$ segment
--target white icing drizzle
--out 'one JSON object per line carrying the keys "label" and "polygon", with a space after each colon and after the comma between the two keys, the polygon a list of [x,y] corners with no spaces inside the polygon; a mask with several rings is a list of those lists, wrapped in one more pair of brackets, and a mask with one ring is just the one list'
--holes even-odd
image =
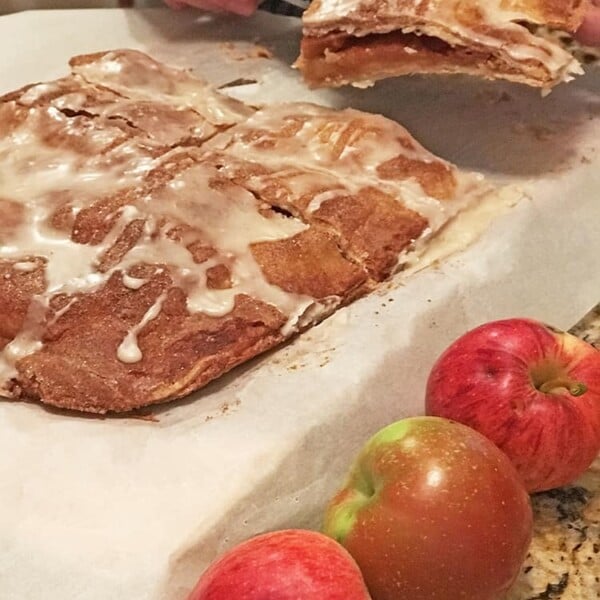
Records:
{"label": "white icing drizzle", "polygon": [[40,339],[39,325],[43,320],[47,307],[47,300],[39,297],[34,297],[28,309],[23,326],[15,338],[5,346],[0,354],[0,392],[6,389],[6,385],[16,372],[15,365],[17,361],[41,349],[43,344]]}
{"label": "white icing drizzle", "polygon": [[94,61],[74,66],[73,71],[92,83],[105,85],[129,98],[157,101],[181,107],[188,107],[194,109],[211,123],[217,125],[230,125],[238,122],[253,112],[251,108],[216,91],[207,83],[191,75],[186,71],[169,67],[154,60],[145,54],[132,50],[120,50],[106,53]]}
{"label": "white icing drizzle", "polygon": [[[313,214],[329,201],[356,192],[365,187],[373,187],[386,192],[407,208],[423,216],[428,224],[416,241],[398,256],[397,269],[401,269],[416,253],[420,253],[426,242],[460,212],[475,203],[492,189],[479,174],[459,172],[450,165],[434,156],[416,142],[404,128],[394,122],[377,115],[369,115],[352,110],[336,111],[315,105],[294,103],[272,106],[258,112],[244,124],[211,140],[208,145],[244,160],[250,160],[272,168],[277,177],[296,198],[310,197],[305,213]],[[440,200],[427,194],[415,178],[383,180],[378,173],[378,166],[399,156],[424,163],[437,162],[450,168],[458,185],[451,199]],[[290,121],[307,118],[311,118],[291,137],[281,137],[268,133],[281,131]],[[269,176],[252,176],[247,183],[255,191],[265,190],[269,185]],[[343,150],[339,156],[332,154],[338,140],[344,140]],[[355,128],[349,136],[348,126]]]}
{"label": "white icing drizzle", "polygon": [[306,210],[309,213],[313,213],[317,212],[320,208],[322,204],[339,197],[347,193],[347,190],[333,189],[315,195],[311,200]]}
{"label": "white icing drizzle", "polygon": [[8,363],[13,364],[18,360],[40,349],[43,345],[41,341],[32,335],[30,331],[25,330],[23,334],[20,334],[16,337],[8,344],[4,348],[3,352]]}
{"label": "white icing drizzle", "polygon": [[52,318],[51,324],[55,323],[61,316],[70,310],[72,306],[78,302],[79,298],[75,296],[69,299],[67,303],[60,309],[55,311]]}
{"label": "white icing drizzle", "polygon": [[117,349],[117,356],[120,361],[128,364],[138,362],[142,360],[143,356],[138,344],[138,335],[148,323],[158,317],[162,309],[162,307],[167,295],[164,291],[146,312],[140,322],[130,329],[125,337]]}
{"label": "white icing drizzle", "polygon": [[441,201],[426,194],[415,180],[408,179],[402,182],[400,191],[402,202],[407,208],[423,216],[428,222],[431,232],[437,231],[448,219],[459,211],[462,205],[461,198],[468,198],[468,196],[464,196],[457,192],[453,201]]}
{"label": "white icing drizzle", "polygon": [[30,261],[24,261],[18,262],[13,264],[12,267],[14,270],[22,272],[30,272],[34,271],[37,267],[37,263]]}
{"label": "white icing drizzle", "polygon": [[47,223],[48,213],[44,210],[34,210],[27,213],[30,218],[17,231],[10,244],[0,247],[0,259],[18,258],[22,256],[40,256],[46,258],[45,277],[47,286],[46,294],[85,292],[94,290],[106,281],[108,274],[96,271],[101,257],[113,245],[127,225],[139,213],[134,206],[126,206],[121,212],[116,225],[105,239],[98,246],[77,244],[52,229]]}
{"label": "white icing drizzle", "polygon": [[[557,44],[532,34],[518,22],[542,23],[541,14],[536,10],[518,10],[506,8],[506,0],[452,0],[428,2],[424,10],[420,6],[421,2],[408,3],[402,0],[320,0],[302,17],[306,33],[323,34],[337,29],[358,37],[376,33],[386,33],[396,30],[401,30],[406,33],[420,33],[437,37],[451,44],[468,46],[475,43],[506,55],[516,62],[533,60],[543,66],[555,81],[570,80],[570,75],[583,73],[581,67],[572,56]],[[463,16],[467,11],[479,11],[481,15],[471,26]],[[494,35],[494,31],[499,31],[521,41],[508,41],[501,35]],[[377,13],[376,23],[369,16],[375,9]]]}
{"label": "white icing drizzle", "polygon": [[[137,184],[155,163],[131,141],[124,141],[107,155],[102,154],[105,148],[122,139],[122,132],[108,128],[98,131],[84,127],[76,120],[71,120],[51,106],[47,109],[29,108],[25,122],[0,139],[0,196],[23,210],[14,227],[0,231],[0,260],[15,261],[14,269],[23,271],[34,270],[37,266],[31,259],[38,256],[45,259],[46,292],[32,298],[29,314],[19,335],[0,352],[0,381],[5,381],[14,375],[14,362],[40,348],[40,324],[44,321],[50,297],[59,293],[75,293],[91,291],[103,284],[108,276],[97,271],[98,264],[104,252],[109,249],[129,222],[139,214],[134,206],[127,206],[122,209],[109,235],[98,245],[77,244],[70,239],[67,232],[59,231],[52,226],[51,220],[56,211],[65,205],[73,217],[93,200]],[[64,143],[50,145],[41,137],[50,135],[55,130],[68,137]],[[71,301],[54,316],[54,321],[71,306]],[[18,113],[13,103],[0,108]],[[88,153],[76,152],[84,140]]]}
{"label": "white icing drizzle", "polygon": [[[73,219],[96,200],[124,189],[138,186],[145,174],[157,164],[133,143],[127,140],[103,155],[103,149],[119,140],[120,131],[77,130],[75,123],[52,106],[47,109],[29,108],[26,122],[0,140],[0,195],[24,210],[16,227],[1,231],[0,260],[16,261],[17,269],[35,268],[33,257],[44,257],[46,291],[32,299],[30,313],[21,332],[0,354],[0,379],[4,385],[15,373],[15,362],[42,347],[40,339],[50,299],[56,294],[84,294],[100,289],[115,272],[120,271],[123,285],[132,290],[140,289],[147,280],[127,275],[130,268],[141,263],[167,265],[175,284],[187,290],[189,312],[202,312],[211,316],[225,316],[233,309],[237,295],[246,294],[276,307],[289,319],[284,328],[286,334],[292,334],[305,311],[316,302],[311,298],[288,293],[267,282],[251,251],[252,244],[286,239],[307,228],[302,222],[275,214],[263,217],[254,197],[242,188],[225,182],[225,189],[211,183],[219,175],[214,168],[199,164],[184,171],[167,184],[105,216],[112,221],[111,229],[101,242],[94,245],[74,243],[69,230],[61,231],[54,228],[52,219],[58,209],[64,208]],[[141,237],[117,264],[101,273],[98,268],[104,256],[136,218],[145,221]],[[168,235],[169,230],[184,223],[214,249],[215,256],[198,265],[186,248],[187,240],[173,240]],[[70,150],[71,145],[50,146],[40,138],[54,121],[62,129],[82,137],[97,153],[96,157]],[[141,359],[136,340],[144,325],[159,314],[163,303],[158,301],[137,326],[131,329],[119,349],[118,357],[127,363]],[[214,290],[207,287],[207,269],[225,263],[230,270],[232,288]],[[53,323],[72,307],[77,298],[73,298],[53,316]]]}
{"label": "white icing drizzle", "polygon": [[57,83],[53,81],[49,82],[39,83],[32,86],[21,95],[19,100],[25,105],[32,105],[45,95],[52,93],[58,89]]}
{"label": "white icing drizzle", "polygon": [[2,360],[0,360],[0,391],[8,391],[6,385],[11,378],[16,374],[15,365],[18,360],[27,356],[41,349],[44,344],[28,330],[25,329],[8,344],[2,349]]}
{"label": "white icing drizzle", "polygon": [[148,280],[143,278],[136,278],[131,276],[127,274],[123,274],[122,281],[124,286],[132,290],[137,290],[147,283]]}
{"label": "white icing drizzle", "polygon": [[[46,101],[59,110],[64,111],[81,112],[105,119],[121,119],[147,134],[150,139],[161,145],[172,146],[191,137],[200,140],[207,139],[216,133],[217,128],[197,112],[186,107],[144,98],[130,99],[104,89],[94,87],[79,76],[75,75],[70,78],[33,86],[18,99],[19,105],[32,106],[45,95],[54,94],[55,98]],[[82,90],[73,92],[73,88]]]}
{"label": "white icing drizzle", "polygon": [[[70,191],[73,201],[79,200],[79,206],[85,205],[90,195],[100,196],[134,184],[152,167],[152,160],[138,149],[135,144],[126,141],[112,154],[113,164],[109,163],[100,153],[112,143],[124,139],[121,131],[115,128],[96,130],[75,127],[74,122],[63,115],[55,107],[44,109],[29,108],[26,122],[9,135],[0,138],[0,197],[23,203],[38,202],[39,198],[54,192]],[[94,157],[61,147],[51,147],[40,138],[40,131],[47,135],[59,131],[66,132],[75,148],[78,137],[85,137],[90,152],[99,154]],[[125,158],[131,159],[129,163],[123,162]],[[52,201],[48,199],[45,204],[50,205]]]}
{"label": "white icing drizzle", "polygon": [[[418,144],[402,126],[379,115],[369,115],[352,110],[338,111],[310,104],[278,104],[257,112],[242,125],[236,127],[233,134],[229,132],[219,135],[208,143],[208,147],[226,151],[230,155],[271,167],[295,196],[300,197],[320,189],[326,190],[314,195],[306,209],[308,213],[315,213],[326,202],[337,197],[353,193],[364,187],[373,187],[386,191],[404,205],[427,219],[432,233],[458,212],[470,196],[457,193],[454,199],[441,201],[428,195],[414,178],[390,181],[382,180],[377,170],[383,164],[399,156],[424,163],[437,162],[447,165]],[[298,132],[289,137],[277,137],[277,132],[283,129],[288,123],[299,119],[304,121]],[[268,184],[256,175],[249,182],[253,190],[263,188]],[[468,182],[474,177],[453,171],[456,178]],[[339,140],[345,141],[339,156],[333,152]],[[250,134],[263,131],[262,138]],[[290,161],[297,167],[290,167]]]}
{"label": "white icing drizzle", "polygon": [[218,251],[218,256],[229,261],[233,288],[214,291],[205,287],[205,271],[217,263],[213,260],[197,265],[173,256],[171,247],[161,248],[168,263],[184,264],[183,277],[191,275],[204,278],[188,294],[188,309],[192,312],[202,312],[212,316],[224,316],[233,309],[236,295],[243,294],[257,298],[275,306],[286,316],[298,311],[298,305],[307,306],[313,299],[285,292],[278,287],[267,282],[250,250],[252,244],[279,240],[291,237],[307,228],[302,222],[275,214],[268,218],[258,213],[254,197],[240,187],[228,185],[225,190],[211,188],[210,181],[216,174],[215,170],[200,164],[186,170],[158,192],[147,197],[148,204],[161,206],[175,221],[186,222],[201,231],[206,240]]}
{"label": "white icing drizzle", "polygon": [[[339,111],[307,103],[282,103],[257,112],[242,124],[236,127],[233,134],[226,132],[209,141],[205,147],[219,149],[226,149],[227,153],[242,159],[253,159],[268,166],[291,169],[290,162],[300,168],[316,171],[333,179],[332,172],[338,177],[347,177],[350,184],[363,180],[380,181],[376,171],[381,164],[400,155],[425,162],[440,161],[418,144],[402,126],[382,116],[363,113],[350,109]],[[279,131],[293,122],[302,122],[299,130],[289,137],[280,136]],[[341,154],[335,144],[343,139]],[[263,134],[259,138],[257,132]]]}

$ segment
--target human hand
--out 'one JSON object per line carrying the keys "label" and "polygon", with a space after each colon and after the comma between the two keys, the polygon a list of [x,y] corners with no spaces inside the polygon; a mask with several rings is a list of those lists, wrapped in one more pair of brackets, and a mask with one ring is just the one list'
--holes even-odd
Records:
{"label": "human hand", "polygon": [[248,16],[254,13],[260,0],[165,0],[166,4],[172,8],[177,9],[181,9],[185,7],[193,7],[216,12],[228,12]]}
{"label": "human hand", "polygon": [[600,0],[593,0],[594,5],[589,9],[582,25],[575,35],[576,39],[582,44],[592,46],[600,46]]}

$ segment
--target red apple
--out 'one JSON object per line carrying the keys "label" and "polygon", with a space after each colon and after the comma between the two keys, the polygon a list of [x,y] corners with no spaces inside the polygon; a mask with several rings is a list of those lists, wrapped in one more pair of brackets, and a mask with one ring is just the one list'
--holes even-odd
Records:
{"label": "red apple", "polygon": [[332,539],[320,533],[306,530],[284,530],[257,536],[235,547],[210,566],[200,579],[188,600],[371,600],[358,567],[347,551]]}
{"label": "red apple", "polygon": [[509,319],[485,324],[463,335],[445,351],[434,366],[429,377],[426,394],[426,414],[444,417],[464,423],[484,434],[509,456],[530,492],[554,488],[570,483],[588,468],[600,451],[600,351],[578,338],[529,319]]}
{"label": "red apple", "polygon": [[324,532],[341,542],[359,564],[373,600],[498,600],[515,580],[526,555],[532,533],[532,513],[528,495],[516,471],[506,456],[492,443],[474,430],[457,423],[435,417],[415,417],[395,423],[380,431],[366,444],[353,467],[347,484],[332,500],[325,514]]}

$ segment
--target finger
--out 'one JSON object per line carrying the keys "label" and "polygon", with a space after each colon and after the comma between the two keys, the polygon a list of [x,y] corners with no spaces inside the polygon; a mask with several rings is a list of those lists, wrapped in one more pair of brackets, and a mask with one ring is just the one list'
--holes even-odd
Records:
{"label": "finger", "polygon": [[576,39],[582,44],[592,46],[600,46],[600,7],[597,6],[590,9],[582,25],[575,35]]}
{"label": "finger", "polygon": [[218,0],[164,0],[171,8],[177,9],[175,10],[190,7],[212,11],[219,11],[223,10],[221,4],[223,3]]}
{"label": "finger", "polygon": [[200,7],[215,11],[233,13],[245,16],[248,16],[254,13],[258,4],[258,0],[192,0],[193,4]]}
{"label": "finger", "polygon": [[213,12],[223,12],[222,2],[219,0],[188,0],[187,4],[196,8]]}
{"label": "finger", "polygon": [[170,7],[175,8],[180,8],[187,6],[218,12],[229,12],[247,16],[255,12],[258,4],[258,0],[165,0]]}
{"label": "finger", "polygon": [[258,0],[223,0],[221,4],[224,9],[230,12],[245,16],[249,16],[255,12],[259,3]]}

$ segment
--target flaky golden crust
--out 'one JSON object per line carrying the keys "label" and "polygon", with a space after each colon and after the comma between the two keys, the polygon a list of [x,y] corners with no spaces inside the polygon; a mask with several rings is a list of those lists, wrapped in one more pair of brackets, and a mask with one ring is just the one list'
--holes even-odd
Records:
{"label": "flaky golden crust", "polygon": [[562,29],[568,31],[575,31],[582,23],[585,13],[590,5],[590,0],[503,0],[501,4],[504,10],[523,13],[531,23],[542,24],[555,28]]}
{"label": "flaky golden crust", "polygon": [[12,391],[16,399],[35,400],[60,408],[98,413],[121,412],[182,397],[252,357],[281,343],[284,339],[280,331],[286,319],[273,308],[246,297],[238,297],[233,311],[224,318],[212,319],[187,313],[184,296],[180,290],[172,288],[160,314],[140,335],[138,341],[143,357],[133,370],[116,359],[118,346],[128,329],[156,299],[168,283],[156,281],[146,285],[143,292],[132,293],[114,276],[99,293],[85,298],[78,307],[70,310],[45,333],[44,349],[23,359],[19,366],[19,376],[14,383]]}
{"label": "flaky golden crust", "polygon": [[590,5],[590,0],[486,0],[446,0],[442,3],[432,0],[313,0],[303,16],[306,27],[322,33],[333,30],[347,30],[351,27],[358,27],[361,22],[371,31],[385,28],[388,22],[408,23],[408,19],[421,22],[440,20],[443,15],[449,23],[456,22],[469,26],[477,26],[483,20],[497,24],[508,23],[516,20],[549,26],[572,31],[580,25],[586,11]]}

